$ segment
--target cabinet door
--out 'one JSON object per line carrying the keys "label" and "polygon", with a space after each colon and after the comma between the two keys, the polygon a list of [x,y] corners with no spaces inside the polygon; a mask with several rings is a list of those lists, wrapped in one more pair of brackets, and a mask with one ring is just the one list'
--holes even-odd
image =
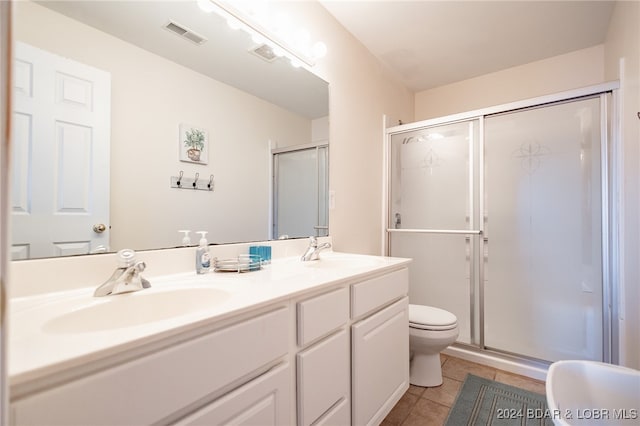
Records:
{"label": "cabinet door", "polygon": [[351,423],[351,417],[349,399],[344,399],[339,403],[333,407],[332,407],[330,411],[323,416],[314,426],[349,426]]}
{"label": "cabinet door", "polygon": [[352,419],[354,425],[376,425],[380,423],[403,394],[409,388],[409,337],[408,314],[408,299],[405,298],[352,326]]}
{"label": "cabinet door", "polygon": [[298,425],[305,426],[312,424],[329,412],[331,408],[348,399],[349,387],[349,332],[343,329],[326,339],[314,345],[297,355],[298,411]]}
{"label": "cabinet door", "polygon": [[290,370],[288,362],[268,372],[219,399],[179,422],[174,426],[201,425],[205,426],[218,425],[232,425],[236,426],[248,425],[275,426],[287,424],[289,420],[290,406]]}

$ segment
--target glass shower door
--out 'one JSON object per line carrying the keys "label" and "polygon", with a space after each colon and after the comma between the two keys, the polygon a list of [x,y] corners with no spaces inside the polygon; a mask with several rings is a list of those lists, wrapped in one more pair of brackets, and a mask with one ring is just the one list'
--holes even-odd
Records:
{"label": "glass shower door", "polygon": [[508,113],[485,118],[485,213],[488,219],[484,230],[487,241],[484,275],[484,342],[486,347],[549,361],[564,359],[602,359],[603,350],[602,275],[602,251],[601,136],[600,97],[586,99]]}
{"label": "glass shower door", "polygon": [[285,235],[289,238],[315,236],[328,236],[328,146],[322,145],[315,147],[280,152],[273,154],[274,168],[274,210],[273,231],[274,239]]}
{"label": "glass shower door", "polygon": [[433,306],[448,310],[457,316],[460,329],[459,341],[465,343],[478,343],[474,326],[477,322],[477,311],[472,307],[476,299],[477,264],[474,260],[478,247],[477,192],[479,132],[479,120],[473,120],[411,131],[392,135],[390,143],[390,170],[389,253],[393,256],[414,258],[409,267],[410,278],[409,303]]}

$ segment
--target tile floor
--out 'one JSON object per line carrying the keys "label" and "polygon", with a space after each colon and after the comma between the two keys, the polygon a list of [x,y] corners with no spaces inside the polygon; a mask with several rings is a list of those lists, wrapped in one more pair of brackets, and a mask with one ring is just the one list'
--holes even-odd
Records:
{"label": "tile floor", "polygon": [[545,386],[544,382],[517,375],[500,370],[446,355],[441,355],[443,378],[443,383],[440,387],[424,388],[411,385],[407,391],[383,421],[381,426],[436,426],[444,424],[467,373],[486,378],[541,394],[545,394]]}

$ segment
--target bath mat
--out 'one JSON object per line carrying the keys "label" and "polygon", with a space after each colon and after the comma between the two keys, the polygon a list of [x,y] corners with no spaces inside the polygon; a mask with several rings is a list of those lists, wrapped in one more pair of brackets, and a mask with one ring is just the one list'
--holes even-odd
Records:
{"label": "bath mat", "polygon": [[544,426],[553,426],[552,413],[548,409],[545,395],[535,393],[487,379],[468,374],[459,393],[446,421],[446,426],[483,425],[502,426],[521,425],[531,426],[535,425]]}

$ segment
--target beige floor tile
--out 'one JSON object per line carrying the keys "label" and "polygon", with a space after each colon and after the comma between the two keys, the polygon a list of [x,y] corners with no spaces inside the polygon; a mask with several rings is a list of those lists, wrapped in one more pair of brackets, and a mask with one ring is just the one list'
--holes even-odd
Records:
{"label": "beige floor tile", "polygon": [[444,424],[449,413],[450,407],[440,404],[424,398],[420,398],[412,410],[411,414],[418,414],[428,421],[424,424],[435,425],[442,425]]}
{"label": "beige floor tile", "polygon": [[440,354],[440,357],[441,365],[444,364],[447,359],[448,358],[449,358],[448,356],[444,354]]}
{"label": "beige floor tile", "polygon": [[444,377],[443,380],[443,384],[437,387],[426,388],[426,389],[422,395],[422,397],[446,406],[450,408],[453,404],[463,382]]}
{"label": "beige floor tile", "polygon": [[545,394],[545,382],[536,380],[526,377],[498,370],[497,370],[494,380],[503,383],[523,389],[540,394]]}
{"label": "beige floor tile", "polygon": [[392,409],[385,419],[390,425],[401,425],[402,423],[408,416],[416,402],[418,401],[419,397],[408,392],[405,393],[396,405]]}
{"label": "beige floor tile", "polygon": [[402,424],[402,426],[425,426],[430,425],[429,421],[425,418],[413,412],[412,411]]}
{"label": "beige floor tile", "polygon": [[464,381],[467,374],[471,374],[493,380],[497,371],[496,369],[479,364],[453,357],[448,357],[448,358],[442,367],[443,376],[460,381]]}
{"label": "beige floor tile", "polygon": [[468,373],[483,377],[541,394],[545,394],[544,382],[513,374],[450,356],[441,355],[441,362],[443,370],[443,384],[437,387],[425,388],[411,385],[407,391],[385,419],[381,425],[386,426],[439,426],[443,425],[455,400],[465,378]]}
{"label": "beige floor tile", "polygon": [[412,385],[410,385],[409,390],[408,388],[407,392],[417,396],[420,397],[424,392],[425,388],[423,387],[416,386]]}

